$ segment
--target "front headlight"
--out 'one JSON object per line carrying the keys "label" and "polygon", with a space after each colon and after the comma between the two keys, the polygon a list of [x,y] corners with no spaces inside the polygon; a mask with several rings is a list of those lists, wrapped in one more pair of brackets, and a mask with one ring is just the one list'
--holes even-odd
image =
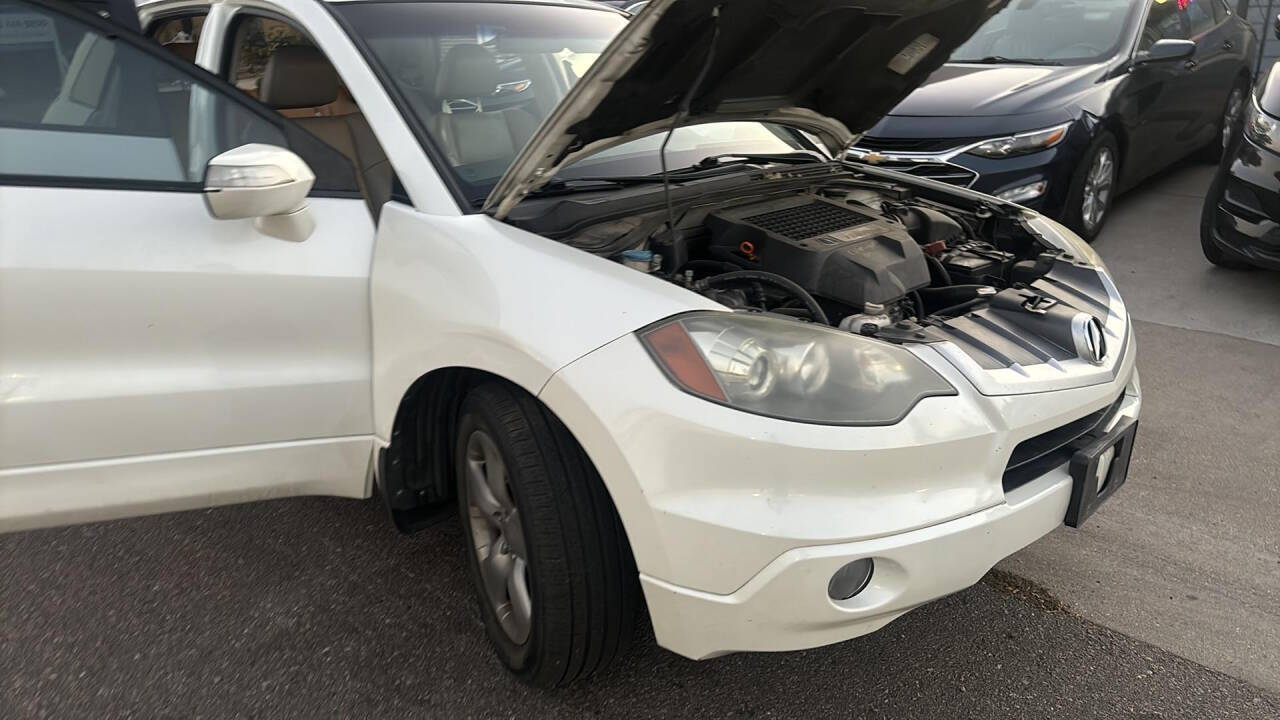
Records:
{"label": "front headlight", "polygon": [[1255,144],[1275,152],[1280,152],[1280,121],[1268,115],[1260,109],[1255,98],[1248,103],[1243,125],[1243,132],[1248,139]]}
{"label": "front headlight", "polygon": [[1042,130],[989,140],[969,149],[967,153],[983,157],[998,159],[1028,154],[1051,148],[1060,143],[1066,136],[1072,123],[1065,124]]}
{"label": "front headlight", "polygon": [[1037,213],[1029,212],[1027,222],[1037,233],[1053,246],[1064,251],[1077,259],[1107,272],[1106,266],[1101,257],[1094,248],[1070,229],[1051,219]]}
{"label": "front headlight", "polygon": [[807,423],[835,425],[889,425],[898,422],[924,397],[955,394],[956,390],[932,369],[902,347],[835,330],[784,319],[737,313],[719,312],[692,314],[668,320],[638,335],[665,374],[681,389],[708,400],[756,414]]}

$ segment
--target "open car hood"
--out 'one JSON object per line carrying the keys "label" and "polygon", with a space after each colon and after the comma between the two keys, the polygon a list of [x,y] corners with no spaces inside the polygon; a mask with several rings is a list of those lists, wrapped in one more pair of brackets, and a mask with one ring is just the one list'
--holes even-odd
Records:
{"label": "open car hood", "polygon": [[[484,209],[501,219],[524,197],[578,159],[616,145],[670,129],[677,118],[682,125],[732,121],[766,121],[812,133],[835,158],[924,81],[1007,0],[654,0],[629,23],[541,126],[488,196]],[[678,119],[683,100],[691,93],[687,116]],[[709,66],[707,53],[718,30]]]}

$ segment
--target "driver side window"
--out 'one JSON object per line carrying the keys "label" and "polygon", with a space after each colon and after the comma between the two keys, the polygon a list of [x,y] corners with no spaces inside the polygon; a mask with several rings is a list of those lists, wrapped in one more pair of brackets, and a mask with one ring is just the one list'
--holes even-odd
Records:
{"label": "driver side window", "polygon": [[1157,41],[1169,39],[1186,40],[1191,39],[1191,30],[1189,20],[1185,12],[1179,8],[1179,2],[1153,2],[1141,35],[1138,50],[1143,51],[1149,50]]}

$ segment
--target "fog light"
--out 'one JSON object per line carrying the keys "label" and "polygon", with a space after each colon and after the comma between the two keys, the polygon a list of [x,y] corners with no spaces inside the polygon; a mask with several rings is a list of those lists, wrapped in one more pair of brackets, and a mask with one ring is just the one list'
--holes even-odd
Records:
{"label": "fog light", "polygon": [[1047,190],[1047,181],[1040,181],[1000,192],[997,196],[1001,199],[1011,202],[1023,202],[1037,198],[1045,194]]}
{"label": "fog light", "polygon": [[861,592],[868,586],[874,570],[874,562],[870,557],[847,563],[833,575],[829,583],[828,591],[831,599],[840,601],[849,599]]}

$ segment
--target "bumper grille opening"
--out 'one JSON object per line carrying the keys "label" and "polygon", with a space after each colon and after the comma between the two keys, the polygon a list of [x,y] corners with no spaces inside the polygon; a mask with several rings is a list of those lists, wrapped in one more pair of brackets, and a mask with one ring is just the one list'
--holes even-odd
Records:
{"label": "bumper grille opening", "polygon": [[1111,405],[1060,427],[1024,441],[1015,447],[1002,479],[1003,489],[1006,493],[1017,488],[1057,467],[1070,461],[1076,450],[1076,441],[1095,432],[1104,429],[1118,413],[1125,397],[1123,392]]}

